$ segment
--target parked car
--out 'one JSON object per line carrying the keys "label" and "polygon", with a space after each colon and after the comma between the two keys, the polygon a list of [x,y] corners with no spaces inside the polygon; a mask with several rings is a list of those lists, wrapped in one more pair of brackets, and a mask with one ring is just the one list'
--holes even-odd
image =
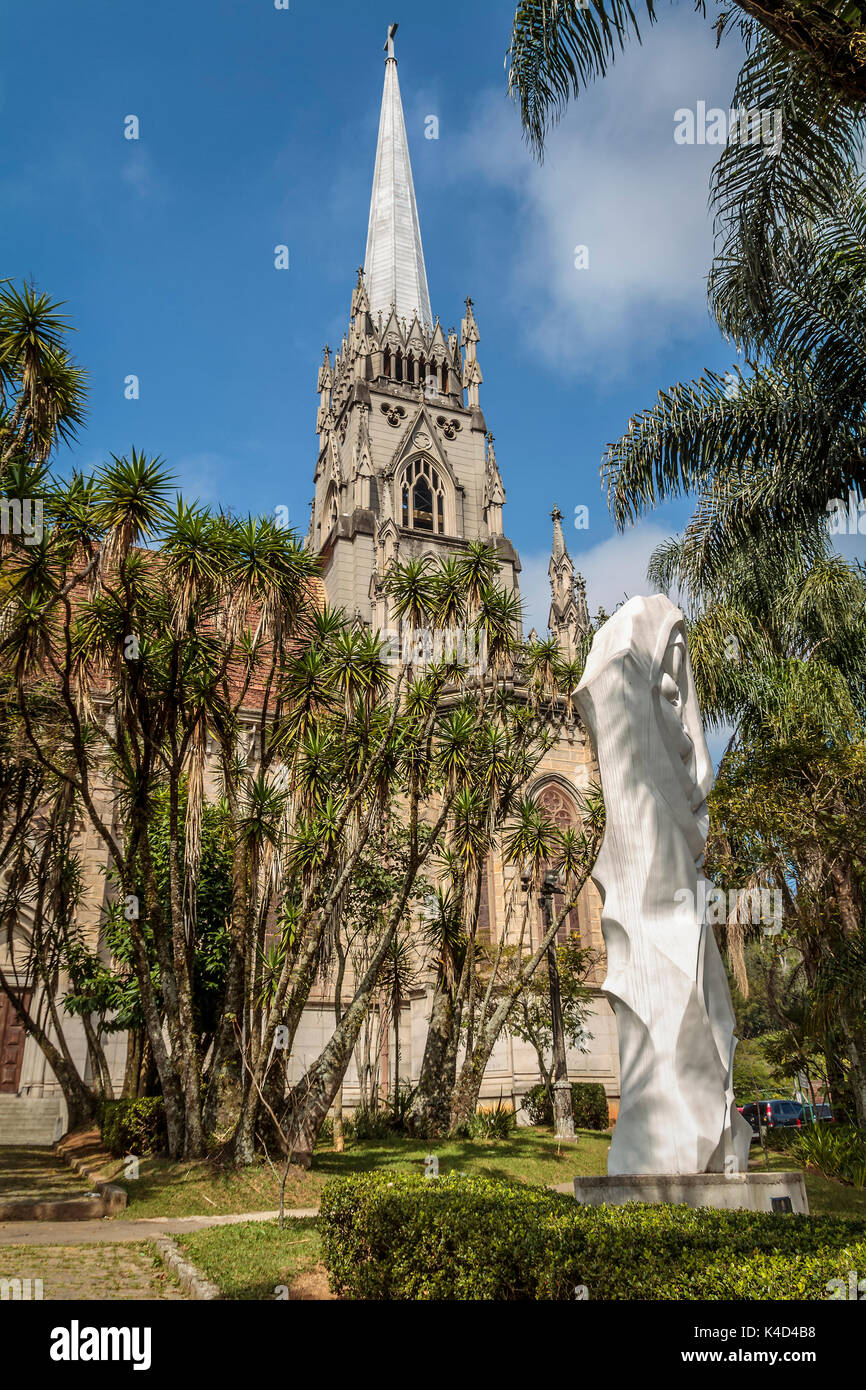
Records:
{"label": "parked car", "polygon": [[805,1123],[830,1122],[836,1122],[836,1117],[830,1104],[824,1103],[813,1105],[806,1103],[803,1108],[804,1112],[803,1118]]}
{"label": "parked car", "polygon": [[773,1099],[749,1103],[742,1107],[741,1113],[751,1126],[755,1134],[759,1134],[759,1123],[767,1127],[801,1127],[803,1123],[803,1107],[801,1103],[791,1100]]}

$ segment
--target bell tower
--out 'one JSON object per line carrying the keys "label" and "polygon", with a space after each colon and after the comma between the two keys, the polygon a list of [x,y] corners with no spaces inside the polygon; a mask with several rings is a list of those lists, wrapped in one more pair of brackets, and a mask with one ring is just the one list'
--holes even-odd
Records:
{"label": "bell tower", "polygon": [[519,557],[503,532],[504,488],[480,401],[479,331],[472,299],[466,299],[459,337],[453,326],[447,334],[432,312],[394,48],[396,24],[390,25],[386,42],[385,74],[364,265],[358,271],[351,302],[348,330],[334,356],[326,346],[318,375],[317,457],[307,545],[322,556],[326,600],[374,629],[390,625],[382,581],[392,561],[457,553],[470,541],[487,540],[496,548],[501,565],[500,583],[508,589],[518,589]]}

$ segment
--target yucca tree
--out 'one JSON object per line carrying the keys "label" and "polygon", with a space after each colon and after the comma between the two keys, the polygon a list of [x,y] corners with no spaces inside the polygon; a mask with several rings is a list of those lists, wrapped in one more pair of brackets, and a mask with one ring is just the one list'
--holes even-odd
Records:
{"label": "yucca tree", "polygon": [[[40,546],[17,545],[6,561],[2,646],[13,656],[19,709],[34,758],[54,776],[62,775],[54,751],[46,747],[28,714],[40,682],[49,679],[68,719],[67,749],[72,771],[64,774],[109,853],[121,896],[128,901],[132,956],[150,1044],[164,1094],[172,1152],[195,1156],[204,1152],[206,1125],[201,1111],[202,1061],[193,1000],[193,950],[207,743],[212,735],[219,746],[234,855],[232,913],[225,1007],[214,1045],[216,1075],[229,1048],[233,1018],[244,1018],[244,986],[258,987],[255,967],[273,898],[271,869],[282,824],[283,796],[268,783],[261,765],[251,770],[241,736],[241,710],[255,686],[265,721],[279,693],[278,674],[290,642],[303,640],[307,587],[316,564],[290,535],[259,519],[234,520],[169,499],[170,478],[162,462],[133,450],[128,458],[113,457],[88,485],[77,475],[46,492],[47,527]],[[169,821],[169,889],[167,905],[160,899],[148,833],[156,795],[167,794]],[[107,754],[110,786],[103,782]]]}
{"label": "yucca tree", "polygon": [[393,564],[386,579],[386,588],[390,598],[391,611],[394,618],[407,624],[411,628],[424,627],[431,618],[437,603],[435,583],[429,558],[425,556]]}
{"label": "yucca tree", "polygon": [[86,376],[69,354],[66,340],[72,326],[60,312],[63,306],[27,283],[19,289],[8,281],[0,283],[0,486],[4,486],[6,473],[12,462],[45,463],[58,443],[73,441],[85,418]]}
{"label": "yucca tree", "polygon": [[423,915],[421,943],[432,956],[435,975],[430,1017],[418,1082],[409,1115],[409,1127],[420,1137],[434,1137],[446,1131],[450,1115],[450,1098],[455,1079],[457,1056],[455,1017],[458,982],[465,957],[467,941],[462,918],[462,859],[456,852],[446,851],[440,858],[444,876],[431,895]]}

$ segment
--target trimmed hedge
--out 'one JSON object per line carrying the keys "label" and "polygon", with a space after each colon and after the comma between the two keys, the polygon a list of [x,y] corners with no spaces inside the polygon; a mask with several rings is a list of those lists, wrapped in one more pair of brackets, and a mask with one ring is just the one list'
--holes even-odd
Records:
{"label": "trimmed hedge", "polygon": [[608,1104],[604,1086],[600,1083],[579,1082],[572,1084],[572,1098],[574,1123],[577,1128],[593,1130],[607,1130],[610,1124]]}
{"label": "trimmed hedge", "polygon": [[[593,1130],[606,1130],[610,1123],[606,1093],[602,1083],[576,1082],[571,1086],[574,1123],[577,1128]],[[530,1123],[534,1125],[552,1125],[554,1119],[551,1099],[544,1083],[539,1083],[526,1092],[521,1102],[521,1108],[526,1110]]]}
{"label": "trimmed hedge", "polygon": [[133,1153],[139,1156],[167,1150],[164,1103],[162,1097],[144,1097],[137,1099],[111,1100],[102,1102],[100,1117],[101,1141],[115,1157]]}
{"label": "trimmed hedge", "polygon": [[343,1297],[376,1300],[574,1299],[581,1285],[592,1300],[828,1299],[827,1281],[866,1267],[866,1221],[654,1205],[590,1208],[544,1188],[454,1173],[435,1179],[379,1172],[331,1180],[323,1190],[318,1225],[332,1290]]}

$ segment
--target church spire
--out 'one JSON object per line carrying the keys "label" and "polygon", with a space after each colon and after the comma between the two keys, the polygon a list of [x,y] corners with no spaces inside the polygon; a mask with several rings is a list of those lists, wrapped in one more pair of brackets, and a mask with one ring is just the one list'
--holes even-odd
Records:
{"label": "church spire", "polygon": [[415,312],[428,332],[433,325],[422,243],[394,50],[394,35],[398,25],[391,24],[385,47],[387,55],[364,268],[370,310],[374,318],[380,310],[384,320],[388,319],[392,306],[396,307],[397,316],[411,323]]}
{"label": "church spire", "polygon": [[591,630],[591,624],[586,600],[585,583],[583,576],[575,572],[566,544],[562,527],[562,513],[555,504],[550,516],[553,522],[553,541],[549,572],[552,599],[548,622],[548,627],[567,659],[573,658],[576,654],[582,638]]}

